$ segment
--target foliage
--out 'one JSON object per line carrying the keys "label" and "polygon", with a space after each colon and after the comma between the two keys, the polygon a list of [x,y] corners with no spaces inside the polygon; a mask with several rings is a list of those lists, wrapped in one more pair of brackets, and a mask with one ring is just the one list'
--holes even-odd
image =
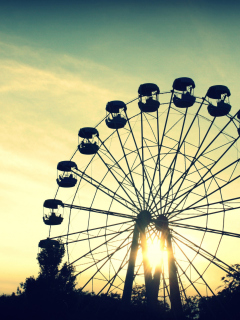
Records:
{"label": "foliage", "polygon": [[17,291],[18,295],[24,298],[24,303],[29,316],[34,318],[39,317],[39,319],[49,317],[54,317],[58,316],[59,319],[65,319],[72,304],[76,302],[77,293],[76,286],[76,278],[74,274],[74,268],[64,263],[61,267],[62,260],[65,253],[64,247],[60,242],[60,246],[50,246],[41,250],[37,257],[40,269],[38,277],[36,278],[32,276],[26,279],[24,283],[20,283],[20,286]]}
{"label": "foliage", "polygon": [[131,300],[133,305],[142,305],[146,304],[147,300],[146,299],[146,290],[145,285],[137,285],[137,284],[133,287],[132,291]]}
{"label": "foliage", "polygon": [[25,282],[20,284],[20,288],[18,288],[18,294],[23,294],[30,297],[37,296],[51,296],[58,294],[63,293],[67,295],[74,292],[76,284],[76,278],[74,275],[74,269],[71,265],[69,266],[65,263],[60,267],[65,251],[64,247],[60,242],[60,246],[50,246],[41,250],[37,257],[40,269],[39,275],[36,279],[32,276],[26,279]]}
{"label": "foliage", "polygon": [[59,267],[62,261],[65,251],[64,245],[60,244],[59,246],[54,245],[46,247],[48,248],[41,249],[40,253],[38,253],[37,258],[39,264],[40,270],[40,275],[49,279],[56,277],[59,271]]}
{"label": "foliage", "polygon": [[199,302],[200,298],[197,296],[188,296],[186,300],[184,306],[183,304],[183,309],[185,317],[190,320],[193,320],[198,319],[199,313]]}
{"label": "foliage", "polygon": [[233,264],[229,270],[229,271],[226,276],[221,278],[222,282],[223,280],[223,285],[218,288],[224,287],[223,288],[219,293],[219,294],[223,295],[224,294],[230,294],[240,292],[240,265],[238,264]]}
{"label": "foliage", "polygon": [[199,300],[199,319],[202,320],[214,319],[221,320],[231,319],[232,320],[236,320],[240,319],[240,311],[239,307],[240,295],[240,264],[235,264],[230,267],[228,273],[221,279],[223,283],[218,289],[223,288],[218,291],[217,295],[209,297],[204,297]]}
{"label": "foliage", "polygon": [[[128,306],[122,306],[121,297],[118,293],[103,294],[97,295],[93,293],[84,292],[80,289],[76,289],[76,280],[73,267],[62,262],[64,254],[64,248],[60,246],[53,252],[53,256],[50,255],[50,248],[42,249],[37,258],[40,267],[40,271],[37,278],[32,276],[27,278],[19,287],[17,293],[9,296],[5,295],[0,296],[1,319],[6,320],[18,319],[19,320],[44,320],[73,320],[77,319],[120,320],[124,319],[153,320],[157,319],[166,320],[172,320],[169,306],[162,301],[152,304],[147,303],[145,285],[137,285],[133,287],[132,296],[132,304]],[[186,302],[183,307],[186,320],[236,320],[240,319],[239,305],[240,297],[240,265],[237,264],[232,266],[226,276],[222,278],[222,284],[216,296],[204,297],[188,297]]]}

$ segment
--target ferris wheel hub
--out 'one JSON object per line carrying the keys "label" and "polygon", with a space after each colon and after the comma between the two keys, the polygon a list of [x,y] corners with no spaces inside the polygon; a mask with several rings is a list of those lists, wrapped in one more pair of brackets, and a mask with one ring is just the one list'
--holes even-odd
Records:
{"label": "ferris wheel hub", "polygon": [[145,228],[146,227],[147,227],[151,220],[151,214],[150,212],[146,210],[142,210],[138,215],[137,217],[137,221],[140,226]]}
{"label": "ferris wheel hub", "polygon": [[168,229],[168,219],[165,215],[161,214],[162,215],[159,215],[155,221],[155,226],[158,231],[167,231]]}

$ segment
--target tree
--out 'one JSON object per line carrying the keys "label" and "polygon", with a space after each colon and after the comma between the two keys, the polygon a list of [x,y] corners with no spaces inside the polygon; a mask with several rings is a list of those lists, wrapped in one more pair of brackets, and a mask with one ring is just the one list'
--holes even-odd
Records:
{"label": "tree", "polygon": [[224,288],[218,293],[222,295],[226,294],[239,293],[240,293],[240,265],[238,264],[233,264],[229,270],[229,271],[226,276],[221,278],[222,282],[223,280],[223,285],[218,288]]}
{"label": "tree", "polygon": [[40,270],[39,274],[44,277],[51,279],[56,277],[59,271],[59,267],[61,263],[65,253],[65,249],[63,244],[59,242],[59,246],[57,245],[50,245],[45,248],[41,249],[40,253],[38,253],[37,258],[39,264]]}
{"label": "tree", "polygon": [[186,302],[183,306],[183,308],[184,314],[186,319],[193,320],[198,319],[199,315],[199,306],[198,308],[200,297],[196,296],[189,296],[188,298],[187,296]]}
{"label": "tree", "polygon": [[199,306],[199,320],[209,320],[207,319],[215,320],[213,319],[222,320],[230,319],[232,320],[236,320],[240,319],[240,311],[239,307],[240,295],[240,264],[235,264],[230,267],[228,273],[223,277],[221,279],[223,283],[218,289],[221,288],[215,296],[206,297],[202,297],[199,301],[198,308]]}
{"label": "tree", "polygon": [[52,318],[65,319],[69,313],[73,303],[77,298],[76,281],[76,277],[74,274],[74,267],[65,263],[61,265],[65,252],[64,246],[59,241],[59,245],[52,245],[42,249],[38,254],[37,257],[40,269],[38,277],[36,278],[32,276],[26,279],[24,283],[20,283],[17,293],[25,298],[26,309],[29,314],[29,318],[38,316],[40,318]]}
{"label": "tree", "polygon": [[142,305],[146,305],[147,302],[146,297],[146,290],[145,285],[140,285],[136,284],[132,289],[131,302],[133,305],[138,305],[136,306]]}

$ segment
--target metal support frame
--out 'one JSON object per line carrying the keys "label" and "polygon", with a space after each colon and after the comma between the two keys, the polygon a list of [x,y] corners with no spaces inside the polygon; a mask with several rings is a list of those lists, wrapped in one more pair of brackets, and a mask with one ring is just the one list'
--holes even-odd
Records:
{"label": "metal support frame", "polygon": [[131,300],[131,296],[133,283],[134,277],[134,271],[137,254],[138,249],[139,229],[138,224],[136,223],[134,228],[132,241],[130,255],[127,272],[125,280],[122,298],[123,303],[126,304],[130,304]]}
{"label": "metal support frame", "polygon": [[171,237],[172,237],[170,232],[168,232],[168,234],[166,238],[168,254],[168,260],[169,278],[170,296],[171,308],[174,318],[178,320],[183,320],[184,318],[182,306],[181,301],[180,293],[177,275],[177,269],[175,263],[174,255],[173,253]]}

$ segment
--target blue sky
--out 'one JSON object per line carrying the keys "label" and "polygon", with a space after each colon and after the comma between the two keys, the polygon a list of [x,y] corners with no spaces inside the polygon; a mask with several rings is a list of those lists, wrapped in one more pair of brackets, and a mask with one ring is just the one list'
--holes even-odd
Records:
{"label": "blue sky", "polygon": [[117,99],[127,101],[137,96],[138,85],[145,82],[156,82],[162,90],[169,90],[174,79],[181,76],[192,77],[196,83],[196,92],[203,96],[210,85],[223,84],[228,86],[232,93],[231,103],[237,107],[239,99],[240,48],[239,33],[239,4],[235,1],[95,1],[0,1],[0,85],[1,131],[0,135],[1,159],[1,211],[2,218],[0,235],[1,267],[0,291],[8,293],[16,290],[17,285],[27,277],[38,272],[36,258],[38,241],[47,236],[47,230],[42,221],[42,204],[45,199],[53,196],[56,189],[56,165],[60,160],[69,158],[75,149],[77,142],[77,131],[87,123],[94,126],[105,114],[105,106],[108,101]]}

